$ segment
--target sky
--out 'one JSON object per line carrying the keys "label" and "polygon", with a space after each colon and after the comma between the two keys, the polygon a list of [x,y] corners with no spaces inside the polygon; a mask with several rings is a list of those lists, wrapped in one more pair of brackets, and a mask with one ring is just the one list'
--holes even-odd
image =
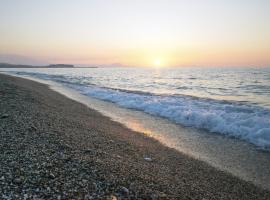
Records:
{"label": "sky", "polygon": [[0,0],[0,56],[5,57],[24,57],[46,63],[64,63],[88,65],[116,65],[142,67],[160,66],[162,67],[203,66],[223,67],[230,66],[270,66],[270,0],[132,0],[19,0]]}

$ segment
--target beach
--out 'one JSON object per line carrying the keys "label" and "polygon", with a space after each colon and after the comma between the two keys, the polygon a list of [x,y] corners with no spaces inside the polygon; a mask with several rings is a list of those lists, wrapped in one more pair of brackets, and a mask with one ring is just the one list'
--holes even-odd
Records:
{"label": "beach", "polygon": [[163,145],[159,142],[141,133],[135,132],[99,113],[50,89],[47,85],[24,79],[0,74],[0,131],[1,135],[0,146],[0,191],[2,199],[114,199],[270,199],[270,192],[238,178],[226,172],[218,170],[204,162],[195,159]]}

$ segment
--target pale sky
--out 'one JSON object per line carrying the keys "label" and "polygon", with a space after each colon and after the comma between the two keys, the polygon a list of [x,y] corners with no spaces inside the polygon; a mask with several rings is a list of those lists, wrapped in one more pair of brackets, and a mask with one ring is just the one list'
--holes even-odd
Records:
{"label": "pale sky", "polygon": [[98,65],[117,63],[129,66],[151,66],[155,65],[170,66],[270,66],[270,0],[132,0],[5,0],[0,0],[0,54],[14,54],[42,60],[52,63],[64,63]]}

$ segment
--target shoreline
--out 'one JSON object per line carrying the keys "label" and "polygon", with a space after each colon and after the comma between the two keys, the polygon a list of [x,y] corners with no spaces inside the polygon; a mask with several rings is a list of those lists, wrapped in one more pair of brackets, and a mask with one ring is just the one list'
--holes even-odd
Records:
{"label": "shoreline", "polygon": [[29,198],[37,197],[42,198],[66,198],[79,197],[83,199],[98,198],[110,198],[114,196],[118,198],[175,199],[188,199],[192,198],[199,199],[270,199],[270,192],[224,172],[218,170],[201,161],[192,158],[166,146],[155,140],[144,135],[131,130],[103,115],[50,89],[46,85],[20,78],[0,74],[1,120],[0,130],[2,138],[1,145],[1,171],[6,172],[1,178],[2,189],[0,189],[2,195],[23,195],[27,194]]}

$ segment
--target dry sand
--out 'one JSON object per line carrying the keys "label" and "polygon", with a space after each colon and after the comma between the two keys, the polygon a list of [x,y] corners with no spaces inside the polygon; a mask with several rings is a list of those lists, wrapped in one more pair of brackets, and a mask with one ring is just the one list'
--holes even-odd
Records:
{"label": "dry sand", "polygon": [[12,77],[0,74],[0,198],[5,199],[118,199],[261,199],[270,199],[270,192],[224,172],[218,170],[201,161],[196,160],[174,150],[164,146],[157,141],[137,132],[132,131],[120,124],[81,104],[67,98],[51,90],[45,85],[25,79]]}

